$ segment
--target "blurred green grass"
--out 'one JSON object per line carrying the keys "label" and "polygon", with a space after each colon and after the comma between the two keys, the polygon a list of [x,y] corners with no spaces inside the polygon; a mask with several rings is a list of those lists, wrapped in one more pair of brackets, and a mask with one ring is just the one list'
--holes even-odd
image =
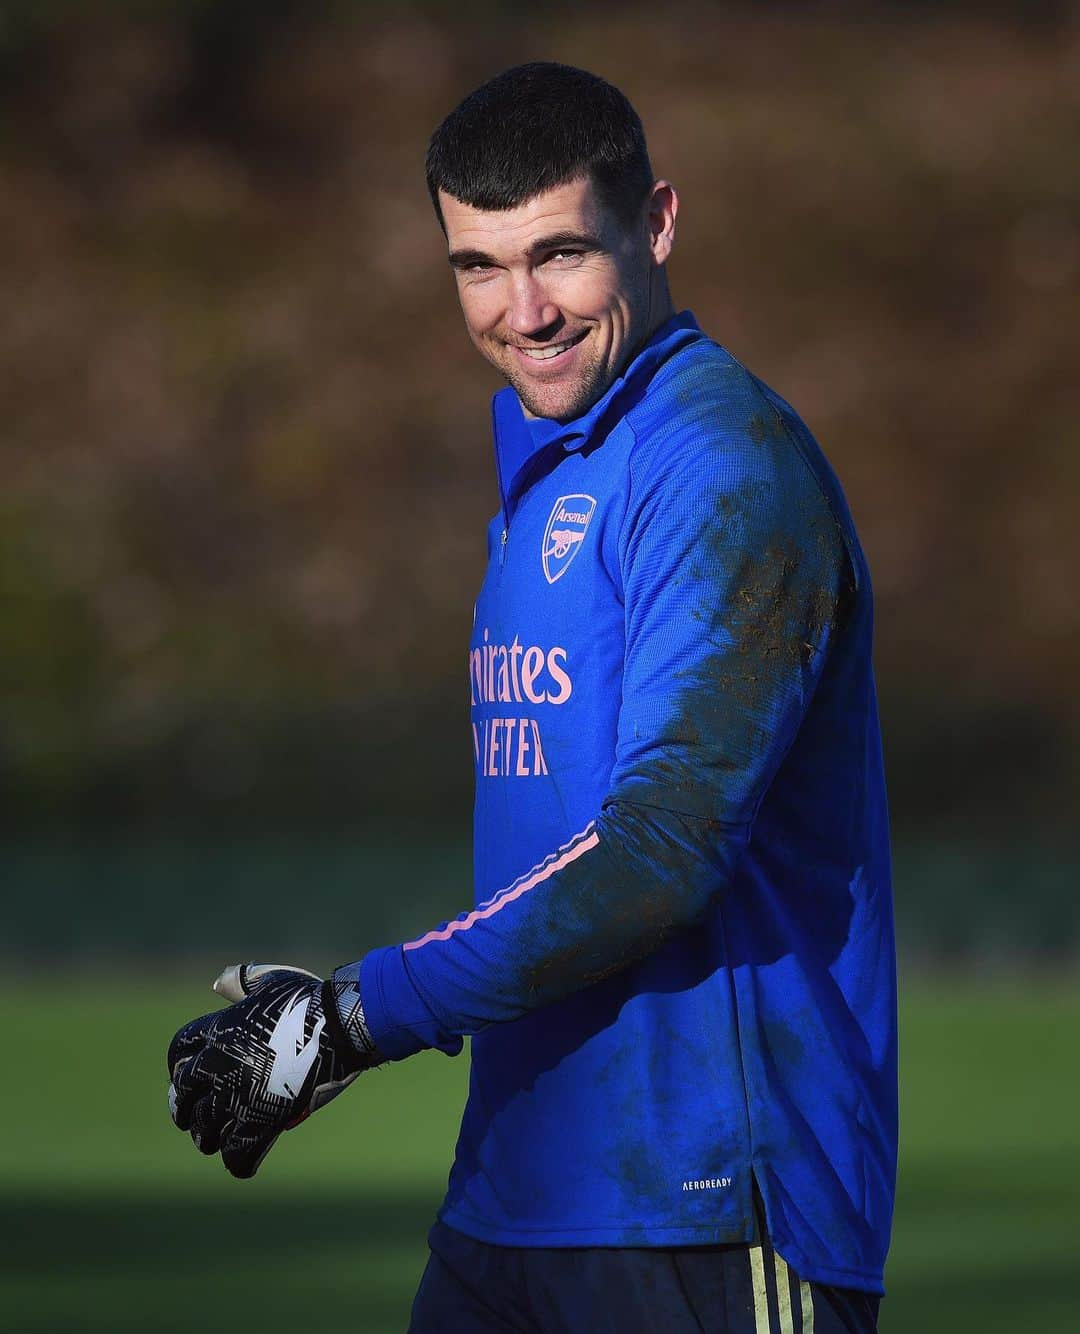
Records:
{"label": "blurred green grass", "polygon": [[[441,1196],[465,1089],[467,1062],[429,1054],[372,1076],[277,1146],[258,1179],[236,1183],[169,1126],[165,1105],[164,1044],[175,1027],[213,998],[196,985],[75,981],[43,975],[0,991],[0,1026],[19,1049],[19,1074],[0,1090],[4,1134],[0,1138],[0,1306],[4,1327],[27,1334],[51,1331],[217,1330],[239,1324],[264,1334],[320,1328],[333,1321],[366,1334],[405,1330],[411,1296],[426,1256],[425,1233]],[[923,980],[906,988],[902,1009],[902,1162],[895,1238],[881,1323],[884,1334],[1071,1330],[1076,1325],[1072,1273],[1080,1201],[1080,1134],[1075,1113],[1080,1072],[1074,1057],[1080,992],[1066,983],[953,985]]]}

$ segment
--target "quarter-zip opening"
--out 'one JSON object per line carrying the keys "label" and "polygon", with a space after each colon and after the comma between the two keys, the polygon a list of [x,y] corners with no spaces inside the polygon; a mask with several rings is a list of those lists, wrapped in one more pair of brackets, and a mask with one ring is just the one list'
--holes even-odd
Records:
{"label": "quarter-zip opening", "polygon": [[508,537],[509,517],[506,490],[504,484],[496,400],[493,398],[491,406],[492,430],[493,435],[497,482],[499,493],[502,524],[499,545],[499,558],[498,563],[500,572],[504,564]]}
{"label": "quarter-zip opening", "polygon": [[493,398],[491,406],[492,430],[493,435],[497,482],[500,501],[500,506],[503,522],[503,545],[509,521],[506,489],[504,483],[501,453],[501,447],[496,404],[497,400]]}

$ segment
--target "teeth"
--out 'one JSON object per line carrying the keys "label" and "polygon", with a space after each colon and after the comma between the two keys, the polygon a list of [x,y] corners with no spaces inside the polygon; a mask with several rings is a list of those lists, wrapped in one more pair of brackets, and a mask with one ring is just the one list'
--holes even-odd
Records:
{"label": "teeth", "polygon": [[543,348],[535,349],[525,348],[519,349],[532,359],[540,360],[549,359],[563,352],[573,345],[576,340],[571,340],[564,343]]}

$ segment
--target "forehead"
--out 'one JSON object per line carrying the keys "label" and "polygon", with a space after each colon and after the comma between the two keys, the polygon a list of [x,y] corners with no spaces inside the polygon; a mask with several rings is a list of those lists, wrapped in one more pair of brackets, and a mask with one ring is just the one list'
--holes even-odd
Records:
{"label": "forehead", "polygon": [[538,239],[567,232],[578,231],[595,235],[605,234],[611,223],[609,213],[598,200],[592,180],[581,178],[545,191],[516,207],[508,210],[482,210],[467,204],[440,190],[439,195],[450,250],[473,249],[502,258],[527,254]]}

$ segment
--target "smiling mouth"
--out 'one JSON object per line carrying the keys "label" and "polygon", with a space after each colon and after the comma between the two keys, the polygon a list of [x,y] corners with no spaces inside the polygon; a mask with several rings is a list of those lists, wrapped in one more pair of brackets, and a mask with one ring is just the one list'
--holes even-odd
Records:
{"label": "smiling mouth", "polygon": [[587,329],[572,338],[559,343],[535,348],[521,347],[517,345],[512,345],[518,352],[534,361],[545,361],[550,360],[564,353],[582,341],[587,334]]}

